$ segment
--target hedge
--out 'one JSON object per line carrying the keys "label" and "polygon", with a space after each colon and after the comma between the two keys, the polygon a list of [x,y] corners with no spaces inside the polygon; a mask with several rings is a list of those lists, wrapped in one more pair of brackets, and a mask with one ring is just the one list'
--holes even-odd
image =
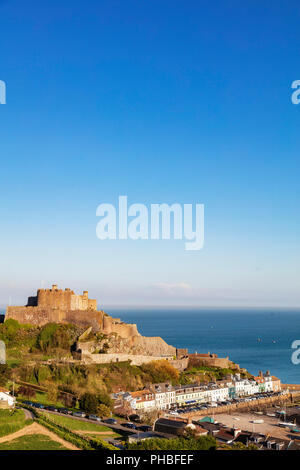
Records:
{"label": "hedge", "polygon": [[119,450],[118,448],[104,441],[97,440],[97,441],[89,437],[80,436],[69,429],[59,424],[55,423],[40,413],[34,408],[27,405],[21,405],[33,413],[35,417],[35,421],[48,429],[56,434],[63,439],[84,450]]}

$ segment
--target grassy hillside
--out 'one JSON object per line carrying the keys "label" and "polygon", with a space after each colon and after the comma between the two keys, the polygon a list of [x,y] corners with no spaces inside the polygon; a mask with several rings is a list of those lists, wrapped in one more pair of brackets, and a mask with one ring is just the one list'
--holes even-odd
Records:
{"label": "grassy hillside", "polygon": [[0,450],[69,450],[63,446],[59,443],[54,441],[45,435],[39,434],[31,435],[21,437],[8,442],[0,443]]}
{"label": "grassy hillside", "polygon": [[17,321],[10,319],[0,326],[0,339],[5,341],[7,348],[7,366],[0,366],[0,385],[7,385],[11,379],[18,383],[26,383],[41,387],[41,391],[36,389],[32,396],[27,396],[23,388],[21,398],[37,399],[46,404],[58,404],[62,406],[75,407],[77,399],[85,392],[98,393],[110,393],[120,390],[140,390],[150,383],[169,382],[173,384],[184,384],[209,381],[222,378],[233,371],[229,369],[210,368],[201,366],[197,367],[190,367],[181,374],[166,361],[157,361],[139,366],[134,366],[129,362],[85,365],[73,360],[71,352],[74,343],[83,330],[74,325],[50,323],[42,327],[37,327],[30,325],[21,325]]}
{"label": "grassy hillside", "polygon": [[26,420],[26,418],[23,410],[14,409],[13,411],[9,410],[0,410],[0,437],[13,433],[21,429],[27,424],[31,422],[31,420]]}
{"label": "grassy hillside", "polygon": [[91,422],[84,421],[76,419],[50,413],[44,412],[47,418],[55,423],[60,425],[72,431],[91,431],[91,434],[93,431],[98,432],[106,432],[110,433],[111,429],[105,426]]}

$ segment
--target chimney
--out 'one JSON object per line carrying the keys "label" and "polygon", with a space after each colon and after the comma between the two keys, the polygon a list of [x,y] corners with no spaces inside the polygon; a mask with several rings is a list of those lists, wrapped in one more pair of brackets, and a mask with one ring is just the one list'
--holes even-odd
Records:
{"label": "chimney", "polygon": [[83,291],[83,296],[87,298],[88,298],[88,291]]}
{"label": "chimney", "polygon": [[259,371],[259,377],[263,378],[263,372],[261,371]]}

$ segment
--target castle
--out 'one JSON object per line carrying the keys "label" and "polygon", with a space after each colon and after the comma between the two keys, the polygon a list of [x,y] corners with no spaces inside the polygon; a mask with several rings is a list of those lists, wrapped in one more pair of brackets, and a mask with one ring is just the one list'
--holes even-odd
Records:
{"label": "castle", "polygon": [[[139,355],[155,357],[172,359],[177,356],[176,348],[167,344],[161,337],[143,337],[138,331],[136,324],[128,324],[122,321],[118,318],[113,318],[107,314],[102,310],[97,310],[97,301],[88,297],[88,291],[84,291],[82,295],[76,295],[73,290],[68,289],[62,290],[56,284],[50,289],[39,289],[36,296],[29,297],[26,306],[9,306],[6,311],[5,320],[10,319],[14,319],[21,323],[26,323],[38,326],[42,326],[50,322],[61,323],[70,323],[87,328],[91,327],[94,332],[100,332],[110,338],[111,347],[110,352],[119,354],[123,353],[129,355]],[[81,352],[89,360],[95,360],[97,355],[89,355],[88,344],[84,343],[79,346]],[[103,353],[99,359],[105,360]],[[107,360],[110,357],[105,355]]]}
{"label": "castle", "polygon": [[[188,349],[178,349],[168,344],[160,337],[144,337],[138,331],[136,324],[128,324],[117,318],[113,318],[102,310],[98,310],[96,299],[89,299],[88,291],[83,291],[83,295],[78,295],[68,288],[61,290],[55,283],[51,289],[39,289],[36,296],[29,297],[26,306],[8,306],[6,312],[5,319],[15,319],[20,323],[24,323],[41,326],[51,322],[60,323],[72,323],[84,328],[86,332],[77,339],[75,354],[76,358],[85,362],[105,363],[131,360],[132,364],[138,365],[160,359],[169,360],[173,366],[181,370],[185,369],[189,362],[193,364],[226,368],[230,367],[239,368],[227,358],[220,358],[215,354],[188,354]],[[100,341],[93,339],[89,341],[88,331],[98,332],[102,333]],[[104,355],[102,350],[105,343],[106,350]]]}
{"label": "castle", "polygon": [[6,311],[5,320],[12,318],[16,320],[20,323],[28,323],[38,326],[42,326],[50,322],[63,323],[73,323],[82,326],[92,326],[95,331],[101,330],[104,334],[116,333],[122,337],[139,336],[136,325],[131,325],[124,323],[119,319],[114,319],[108,315],[102,310],[97,310],[97,300],[89,299],[88,295],[88,291],[83,291],[83,295],[76,295],[73,290],[66,288],[65,290],[59,289],[55,283],[51,289],[39,289],[36,296],[29,297],[26,306],[9,306]]}

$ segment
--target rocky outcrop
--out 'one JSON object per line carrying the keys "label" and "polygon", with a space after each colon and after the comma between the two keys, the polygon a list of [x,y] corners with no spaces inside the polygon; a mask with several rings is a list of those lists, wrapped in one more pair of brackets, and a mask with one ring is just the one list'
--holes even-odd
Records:
{"label": "rocky outcrop", "polygon": [[85,341],[79,340],[76,345],[76,350],[81,352],[83,354],[96,354],[100,353],[119,354],[128,354],[175,358],[176,356],[176,348],[167,344],[161,337],[144,337],[140,335],[132,336],[128,338],[123,338],[113,332],[111,335],[105,335],[99,340],[95,339]]}

